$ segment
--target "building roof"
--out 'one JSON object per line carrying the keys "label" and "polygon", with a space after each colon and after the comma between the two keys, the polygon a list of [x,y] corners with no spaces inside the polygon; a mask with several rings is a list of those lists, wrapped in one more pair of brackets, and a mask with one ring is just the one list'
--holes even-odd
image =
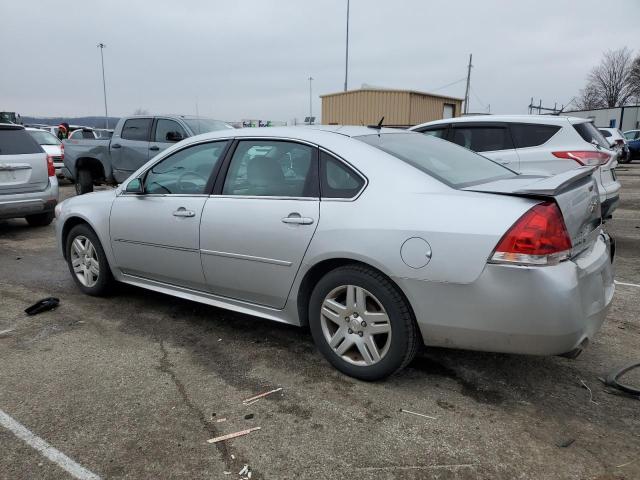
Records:
{"label": "building roof", "polygon": [[407,93],[440,98],[458,101],[463,101],[462,98],[436,94],[432,93],[414,90],[398,89],[375,87],[370,88],[363,88],[339,92],[331,93],[320,95],[320,98],[343,95],[351,93],[366,92],[400,93]]}

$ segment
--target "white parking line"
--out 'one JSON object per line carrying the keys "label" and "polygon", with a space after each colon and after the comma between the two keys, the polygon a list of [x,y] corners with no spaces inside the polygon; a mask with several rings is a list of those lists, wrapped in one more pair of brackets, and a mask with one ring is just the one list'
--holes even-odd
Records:
{"label": "white parking line", "polygon": [[80,480],[100,480],[99,476],[86,469],[50,445],[45,441],[31,432],[24,426],[0,409],[0,425],[13,432],[15,436],[19,438],[50,460],[65,470],[74,477]]}
{"label": "white parking line", "polygon": [[640,286],[639,284],[635,284],[631,283],[620,282],[616,280],[614,280],[614,283],[617,285],[630,286],[640,288]]}

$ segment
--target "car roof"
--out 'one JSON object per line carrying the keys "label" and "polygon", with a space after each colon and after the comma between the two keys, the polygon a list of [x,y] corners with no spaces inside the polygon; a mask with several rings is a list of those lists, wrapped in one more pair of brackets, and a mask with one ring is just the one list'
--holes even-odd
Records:
{"label": "car roof", "polygon": [[590,122],[590,119],[560,115],[478,115],[476,116],[467,116],[444,119],[427,122],[411,128],[413,129],[426,126],[453,123],[465,123],[472,122],[476,123],[489,122],[524,123],[535,123],[557,125],[565,125],[567,121],[573,124]]}
{"label": "car roof", "polygon": [[23,129],[25,128],[21,125],[9,123],[0,123],[0,129],[10,130],[14,130]]}

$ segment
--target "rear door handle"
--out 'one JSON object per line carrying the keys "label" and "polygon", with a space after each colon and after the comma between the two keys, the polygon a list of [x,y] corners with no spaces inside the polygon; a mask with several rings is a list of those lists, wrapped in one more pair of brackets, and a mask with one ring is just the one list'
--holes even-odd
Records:
{"label": "rear door handle", "polygon": [[154,151],[158,151],[160,148],[158,146],[154,145],[154,146],[149,147],[149,150]]}
{"label": "rear door handle", "polygon": [[193,217],[195,216],[195,212],[188,210],[187,210],[183,207],[181,207],[177,210],[173,212],[173,216],[180,217]]}
{"label": "rear door handle", "polygon": [[111,147],[114,148],[121,148],[121,145],[116,143],[117,144],[112,144]]}
{"label": "rear door handle", "polygon": [[314,220],[309,217],[303,217],[298,213],[290,213],[289,216],[282,218],[282,222],[287,224],[308,225],[313,224]]}

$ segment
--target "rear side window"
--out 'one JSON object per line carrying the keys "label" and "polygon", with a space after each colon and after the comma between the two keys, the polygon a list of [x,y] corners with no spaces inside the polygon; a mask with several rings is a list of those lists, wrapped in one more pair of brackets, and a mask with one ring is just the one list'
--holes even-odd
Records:
{"label": "rear side window", "polygon": [[451,139],[452,142],[471,150],[475,152],[482,152],[495,151],[514,148],[509,132],[506,127],[477,127],[471,126],[469,127],[458,127],[453,129],[453,135]]}
{"label": "rear side window", "polygon": [[126,120],[122,129],[121,138],[131,140],[146,141],[149,139],[152,119],[148,118],[136,118],[132,119]]}
{"label": "rear side window", "polygon": [[559,126],[535,124],[511,124],[510,127],[515,147],[520,148],[532,147],[541,145],[548,141],[560,128]]}
{"label": "rear side window", "polygon": [[600,130],[601,134],[606,138],[611,137],[612,133],[606,130]]}
{"label": "rear side window", "polygon": [[320,152],[321,196],[324,198],[352,198],[356,196],[363,187],[365,182],[363,178],[346,165],[324,151]]}
{"label": "rear side window", "polygon": [[11,128],[7,129],[0,128],[0,155],[13,155],[28,154],[43,153],[43,151],[39,144],[22,128],[18,129]]}
{"label": "rear side window", "polygon": [[603,148],[609,148],[609,144],[604,138],[599,130],[590,122],[585,122],[581,123],[573,124],[574,128],[585,141],[589,143],[595,143]]}

